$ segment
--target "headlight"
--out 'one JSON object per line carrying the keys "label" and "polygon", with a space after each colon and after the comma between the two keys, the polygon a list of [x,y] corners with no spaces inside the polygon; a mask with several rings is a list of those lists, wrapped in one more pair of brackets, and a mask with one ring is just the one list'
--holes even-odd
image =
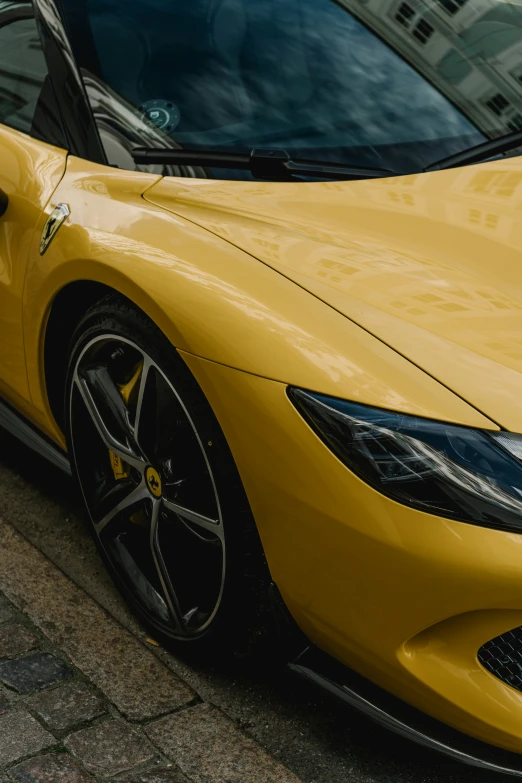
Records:
{"label": "headlight", "polygon": [[522,532],[522,436],[508,433],[472,429],[374,408],[292,388],[288,392],[292,402],[320,437],[340,460],[362,479],[380,492],[400,503],[429,513],[499,529]]}

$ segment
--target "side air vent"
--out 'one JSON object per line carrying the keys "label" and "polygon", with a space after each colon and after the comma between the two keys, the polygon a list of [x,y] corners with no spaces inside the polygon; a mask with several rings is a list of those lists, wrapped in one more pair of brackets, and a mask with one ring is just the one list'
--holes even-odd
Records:
{"label": "side air vent", "polygon": [[481,664],[491,673],[507,684],[522,692],[522,627],[518,627],[495,638],[483,645],[478,652],[478,658]]}

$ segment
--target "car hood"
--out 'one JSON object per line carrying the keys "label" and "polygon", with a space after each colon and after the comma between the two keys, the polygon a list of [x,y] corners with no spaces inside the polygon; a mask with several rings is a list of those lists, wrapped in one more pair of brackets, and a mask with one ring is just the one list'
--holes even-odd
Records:
{"label": "car hood", "polygon": [[199,224],[283,274],[381,340],[456,393],[502,427],[522,433],[522,157],[458,169],[372,181],[311,183],[262,183],[164,178],[145,193],[146,199]]}

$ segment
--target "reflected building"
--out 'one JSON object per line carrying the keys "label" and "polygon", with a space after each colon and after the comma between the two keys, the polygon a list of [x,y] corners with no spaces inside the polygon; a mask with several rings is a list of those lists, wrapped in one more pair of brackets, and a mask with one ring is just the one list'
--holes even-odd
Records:
{"label": "reflected building", "polygon": [[471,121],[488,135],[495,136],[507,132],[522,129],[522,115],[519,110],[522,93],[522,4],[502,2],[495,0],[378,0],[342,0],[342,5],[385,41],[461,110]]}

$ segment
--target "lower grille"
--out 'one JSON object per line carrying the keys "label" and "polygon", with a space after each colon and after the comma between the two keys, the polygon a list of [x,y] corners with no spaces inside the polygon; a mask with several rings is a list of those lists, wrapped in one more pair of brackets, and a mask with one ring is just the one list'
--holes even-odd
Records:
{"label": "lower grille", "polygon": [[518,627],[495,638],[483,645],[478,652],[478,658],[481,664],[491,673],[507,684],[522,692],[522,627]]}

